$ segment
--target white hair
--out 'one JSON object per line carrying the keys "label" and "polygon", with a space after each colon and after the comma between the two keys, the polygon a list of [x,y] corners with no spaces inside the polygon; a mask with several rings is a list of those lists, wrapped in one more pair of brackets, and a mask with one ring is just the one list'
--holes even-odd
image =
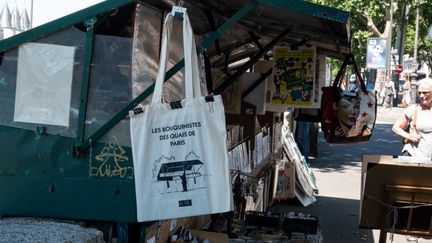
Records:
{"label": "white hair", "polygon": [[421,79],[418,84],[418,86],[425,86],[431,90],[432,90],[432,78],[426,77],[428,78]]}

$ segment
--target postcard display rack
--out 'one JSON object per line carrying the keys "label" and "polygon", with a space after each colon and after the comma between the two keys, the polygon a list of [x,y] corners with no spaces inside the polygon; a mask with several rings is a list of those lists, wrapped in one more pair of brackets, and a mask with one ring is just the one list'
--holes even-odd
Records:
{"label": "postcard display rack", "polygon": [[[235,208],[235,213],[239,218],[243,218],[245,211],[256,211],[265,212],[272,203],[297,197],[304,206],[306,206],[316,201],[315,196],[318,190],[316,181],[312,171],[309,167],[297,144],[291,131],[293,126],[292,111],[282,113],[271,113],[272,121],[271,125],[267,125],[262,127],[253,133],[253,139],[243,137],[247,132],[242,125],[227,125],[228,132],[229,160],[230,169],[232,173],[233,192]],[[266,119],[261,116],[261,122]]]}
{"label": "postcard display rack", "polygon": [[294,212],[285,212],[280,214],[270,213],[268,209],[272,203],[297,197],[302,204],[306,206],[314,202],[318,190],[313,173],[308,166],[304,157],[301,153],[292,133],[293,115],[290,111],[283,113],[272,113],[273,123],[262,127],[256,131],[252,140],[248,137],[244,138],[243,135],[248,133],[242,125],[228,125],[228,142],[230,146],[229,155],[229,163],[232,174],[234,205],[234,214],[231,220],[232,227],[228,230],[240,237],[229,242],[253,242],[257,240],[282,241],[291,242],[297,240],[309,240],[306,242],[321,242],[322,238],[318,223],[318,217]]}
{"label": "postcard display rack", "polygon": [[[271,152],[271,138],[269,126],[265,126],[258,131],[255,136],[253,141],[247,138],[239,140],[229,151],[229,163],[232,175],[234,198],[235,207],[236,211],[242,211],[250,209],[264,211],[268,207],[270,202],[269,197],[272,174],[271,169],[277,156],[277,155]],[[246,205],[242,205],[243,198],[246,198]]]}
{"label": "postcard display rack", "polygon": [[[232,85],[222,92],[227,120],[230,168],[232,172],[233,194],[236,214],[241,218],[245,211],[266,211],[267,207],[273,202],[297,197],[305,207],[314,202],[318,190],[315,178],[297,144],[292,133],[295,127],[292,108],[317,109],[320,103],[319,91],[325,79],[325,55],[317,54],[315,48],[301,48],[295,51],[286,46],[275,47],[274,52],[281,54],[273,60],[262,60],[254,64],[252,72],[262,74],[273,68],[273,73],[267,79],[263,97],[261,92],[256,94],[257,98],[265,100],[264,110],[258,102],[246,100],[242,91],[246,82],[250,79],[255,79],[253,75],[244,75]],[[280,100],[289,90],[284,91],[282,86],[274,87],[277,80],[289,84],[291,80],[285,80],[292,76],[279,74],[283,71],[288,73],[294,70],[282,70],[278,63],[282,63],[291,67],[290,57],[299,55],[307,58],[301,62],[305,65],[304,75],[296,78],[301,79],[303,92],[311,95],[306,100],[284,98],[285,102]],[[223,80],[223,72],[212,69],[212,76],[216,84]],[[294,104],[289,102],[297,100]]]}

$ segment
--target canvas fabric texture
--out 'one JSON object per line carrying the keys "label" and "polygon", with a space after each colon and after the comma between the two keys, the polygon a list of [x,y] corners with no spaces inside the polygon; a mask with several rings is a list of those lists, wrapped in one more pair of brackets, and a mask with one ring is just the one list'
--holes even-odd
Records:
{"label": "canvas fabric texture", "polygon": [[167,103],[162,100],[162,88],[165,76],[167,57],[169,50],[169,36],[174,18],[170,12],[165,18],[160,63],[153,96],[151,103],[143,107],[142,113],[130,112],[130,125],[135,182],[137,210],[137,218],[138,222],[184,217],[225,212],[232,210],[232,191],[229,177],[228,156],[226,142],[226,130],[224,108],[220,95],[203,97],[199,85],[199,71],[197,61],[196,48],[191,26],[186,12],[183,17],[183,37],[185,58],[185,98],[173,108]]}

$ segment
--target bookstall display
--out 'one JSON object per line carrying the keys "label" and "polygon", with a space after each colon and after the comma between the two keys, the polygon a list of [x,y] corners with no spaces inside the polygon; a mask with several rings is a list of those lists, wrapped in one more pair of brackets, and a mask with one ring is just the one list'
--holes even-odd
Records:
{"label": "bookstall display", "polygon": [[[350,52],[347,27],[349,13],[302,0],[301,8],[278,1],[199,1],[161,1],[117,0],[105,1],[0,41],[0,109],[0,153],[4,156],[0,168],[0,215],[7,217],[40,217],[92,222],[103,231],[105,242],[165,242],[175,234],[185,236],[186,228],[193,230],[209,229],[230,232],[229,219],[245,219],[245,214],[262,216],[275,201],[297,197],[305,205],[312,203],[319,188],[292,134],[296,125],[291,120],[285,125],[284,117],[292,117],[291,107],[313,108],[317,102],[317,56],[331,55],[340,58]],[[173,19],[172,28],[163,23],[165,18]],[[168,38],[177,42],[166,49],[165,44]],[[187,196],[170,200],[174,194]],[[180,45],[183,34],[189,36],[183,40],[184,48]],[[179,28],[184,23],[190,24],[190,28]],[[279,228],[282,219],[288,216],[279,215]],[[197,117],[204,116],[208,118],[205,122]]]}

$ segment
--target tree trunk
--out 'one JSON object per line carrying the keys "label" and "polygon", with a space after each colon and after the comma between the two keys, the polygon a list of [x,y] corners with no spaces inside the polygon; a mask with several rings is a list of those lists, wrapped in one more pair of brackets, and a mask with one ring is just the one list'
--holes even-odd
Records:
{"label": "tree trunk", "polygon": [[398,52],[399,57],[398,62],[399,64],[403,64],[404,49],[406,38],[408,14],[410,10],[411,6],[409,3],[405,2],[402,7],[400,19],[401,21],[400,25],[398,28],[397,38],[396,45]]}

